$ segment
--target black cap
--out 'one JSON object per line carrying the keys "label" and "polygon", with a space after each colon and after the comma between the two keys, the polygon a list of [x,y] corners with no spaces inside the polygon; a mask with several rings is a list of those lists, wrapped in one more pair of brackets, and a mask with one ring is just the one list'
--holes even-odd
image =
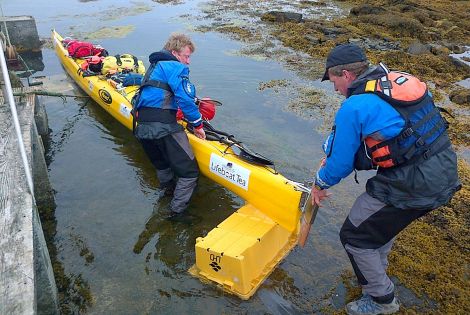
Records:
{"label": "black cap", "polygon": [[321,81],[329,80],[328,71],[329,68],[339,65],[349,64],[351,63],[358,62],[367,61],[367,58],[363,50],[358,46],[354,44],[343,44],[339,45],[332,49],[327,58],[326,63],[326,68],[325,72]]}

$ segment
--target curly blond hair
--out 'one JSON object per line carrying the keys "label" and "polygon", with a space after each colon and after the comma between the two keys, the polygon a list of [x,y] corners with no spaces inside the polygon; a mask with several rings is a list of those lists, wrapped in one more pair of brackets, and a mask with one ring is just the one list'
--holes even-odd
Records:
{"label": "curly blond hair", "polygon": [[193,54],[195,50],[195,46],[190,37],[184,34],[180,33],[172,33],[166,43],[163,49],[170,51],[175,51],[180,52],[184,47],[188,46],[191,51]]}

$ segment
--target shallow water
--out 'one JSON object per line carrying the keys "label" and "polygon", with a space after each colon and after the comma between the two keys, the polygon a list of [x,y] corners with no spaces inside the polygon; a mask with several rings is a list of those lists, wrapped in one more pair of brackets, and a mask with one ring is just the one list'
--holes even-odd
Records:
{"label": "shallow water", "polygon": [[[158,183],[152,166],[132,134],[94,103],[69,99],[65,104],[56,99],[44,98],[51,130],[48,157],[50,178],[55,191],[57,228],[55,239],[59,261],[63,264],[66,274],[73,278],[80,276],[89,285],[94,302],[85,312],[92,314],[139,314],[144,313],[157,314],[239,314],[281,314],[308,313],[319,309],[329,291],[335,288],[341,272],[350,265],[341,247],[337,233],[353,198],[363,189],[365,181],[361,176],[361,185],[357,185],[349,178],[333,192],[335,197],[320,211],[305,249],[295,249],[279,266],[249,301],[242,301],[190,276],[187,271],[194,263],[194,243],[196,238],[204,235],[244,203],[226,189],[202,177],[189,209],[204,220],[193,225],[171,224],[163,219],[160,210],[166,206],[164,201],[158,201]],[[196,85],[199,96],[209,96],[223,102],[214,121],[214,126],[232,133],[252,148],[276,161],[277,169],[291,180],[302,181],[309,179],[321,156],[321,143],[324,137],[315,131],[321,120],[305,120],[284,110],[290,96],[257,89],[261,82],[283,79],[306,83],[275,61],[261,61],[228,53],[241,48],[241,44],[220,34],[191,32],[191,23],[181,15],[198,13],[201,1],[189,1],[180,5],[163,5],[150,1],[135,2],[102,0],[86,2],[72,1],[18,1],[3,4],[4,15],[33,15],[36,19],[40,37],[49,38],[52,27],[64,36],[81,35],[107,27],[133,26],[133,31],[122,38],[94,38],[112,54],[129,52],[147,61],[147,55],[161,47],[172,31],[187,31],[198,47],[191,64],[191,79]],[[52,49],[43,48],[44,70],[35,74],[48,76],[48,86],[69,93],[83,94],[66,75]]]}

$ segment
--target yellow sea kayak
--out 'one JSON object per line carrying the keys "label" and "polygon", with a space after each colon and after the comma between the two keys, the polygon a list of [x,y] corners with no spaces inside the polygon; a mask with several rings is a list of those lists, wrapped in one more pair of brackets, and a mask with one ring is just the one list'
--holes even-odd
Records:
{"label": "yellow sea kayak", "polygon": [[[207,236],[196,239],[196,263],[189,272],[203,279],[215,282],[228,291],[245,299],[251,297],[262,282],[296,244],[300,216],[301,190],[299,185],[289,180],[270,167],[259,163],[250,163],[248,159],[242,155],[254,156],[246,148],[235,145],[228,139],[223,137],[224,141],[199,139],[188,131],[188,137],[202,174],[233,192],[245,200],[246,204],[212,230]],[[80,67],[84,60],[71,58],[62,42],[63,38],[53,29],[52,38],[55,51],[65,70],[90,97],[123,125],[132,130],[133,120],[130,101],[139,87],[133,86],[117,89],[103,75],[83,76]]]}

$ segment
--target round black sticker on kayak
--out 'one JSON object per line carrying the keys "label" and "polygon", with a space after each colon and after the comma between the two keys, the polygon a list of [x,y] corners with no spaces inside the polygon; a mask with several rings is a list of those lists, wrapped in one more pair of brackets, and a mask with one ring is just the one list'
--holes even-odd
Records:
{"label": "round black sticker on kayak", "polygon": [[108,91],[104,89],[100,89],[99,91],[99,95],[102,100],[107,104],[111,104],[112,103],[112,99],[111,95]]}

